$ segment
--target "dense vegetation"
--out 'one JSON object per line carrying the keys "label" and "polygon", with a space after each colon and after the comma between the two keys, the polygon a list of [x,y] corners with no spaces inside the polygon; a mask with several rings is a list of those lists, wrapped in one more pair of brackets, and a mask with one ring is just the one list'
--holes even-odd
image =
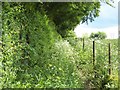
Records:
{"label": "dense vegetation", "polygon": [[105,39],[107,37],[106,33],[102,32],[99,32],[95,33],[91,33],[90,38],[93,39]]}
{"label": "dense vegetation", "polygon": [[[82,3],[84,4],[78,3],[38,3],[22,3],[18,2],[14,3],[9,3],[5,2],[7,3],[2,3],[2,35],[0,44],[1,44],[0,48],[2,52],[0,55],[0,59],[1,65],[0,63],[1,71],[0,84],[0,88],[32,88],[30,87],[39,88],[54,87],[54,88],[58,87],[63,88],[74,88],[89,87],[104,88],[111,87],[113,88],[117,87],[117,71],[116,66],[118,58],[117,53],[118,46],[117,45],[117,40],[109,41],[111,40],[96,41],[96,48],[96,60],[97,62],[95,66],[93,66],[92,61],[92,40],[85,40],[85,47],[83,50],[82,41],[76,38],[75,34],[70,30],[76,26],[80,21],[84,22],[90,19],[91,20],[98,16],[99,8],[101,3]],[[108,47],[106,43],[111,42],[112,46],[111,48],[112,56],[112,62],[113,73],[109,77],[108,72],[107,52]],[[95,75],[94,70],[96,70],[96,78],[94,78]],[[54,8],[56,8],[55,10],[54,12]],[[72,16],[74,13],[74,17]],[[67,13],[72,12],[69,14]],[[101,67],[99,66],[104,65]],[[95,67],[95,69],[92,68]]]}
{"label": "dense vegetation", "polygon": [[46,13],[50,19],[52,19],[57,27],[57,31],[62,37],[66,37],[64,36],[68,33],[66,32],[70,30],[75,30],[73,29],[77,26],[76,25],[80,23],[80,20],[82,23],[87,22],[88,22],[89,19],[91,22],[95,20],[93,19],[99,15],[99,13],[100,3],[98,2],[88,2],[90,3],[86,2],[76,3],[77,2],[68,3],[70,2],[66,3],[46,3],[46,1],[43,5],[43,6],[45,9]]}

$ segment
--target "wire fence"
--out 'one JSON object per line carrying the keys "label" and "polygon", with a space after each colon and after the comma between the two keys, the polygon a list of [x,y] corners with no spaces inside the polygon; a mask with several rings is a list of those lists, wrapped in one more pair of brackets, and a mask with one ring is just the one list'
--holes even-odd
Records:
{"label": "wire fence", "polygon": [[[113,43],[108,40],[106,43],[106,41],[104,42],[101,40],[92,40],[88,41],[88,40],[83,39],[81,40],[82,42],[82,48],[84,52],[86,49],[90,49],[89,50],[91,53],[92,59],[93,69],[94,67],[98,62],[99,64],[102,63],[101,67],[104,67],[102,68],[107,69],[109,75],[112,75],[112,71],[113,69],[116,70],[117,61],[118,59],[117,48],[116,44]],[[88,47],[90,48],[87,48]]]}

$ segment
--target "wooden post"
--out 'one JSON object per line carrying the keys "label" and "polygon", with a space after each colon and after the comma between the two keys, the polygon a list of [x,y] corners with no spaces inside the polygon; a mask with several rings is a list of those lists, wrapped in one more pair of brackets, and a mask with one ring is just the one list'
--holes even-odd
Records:
{"label": "wooden post", "polygon": [[95,49],[95,41],[93,41],[93,68],[94,74],[94,78],[96,78],[96,72],[97,74],[95,67],[95,52],[96,54]]}
{"label": "wooden post", "polygon": [[83,51],[84,49],[85,44],[84,41],[84,37],[83,39]]}
{"label": "wooden post", "polygon": [[109,75],[111,75],[111,49],[110,44],[109,42],[108,48],[109,60],[108,64],[109,62]]}
{"label": "wooden post", "polygon": [[95,41],[93,41],[93,68],[95,64]]}

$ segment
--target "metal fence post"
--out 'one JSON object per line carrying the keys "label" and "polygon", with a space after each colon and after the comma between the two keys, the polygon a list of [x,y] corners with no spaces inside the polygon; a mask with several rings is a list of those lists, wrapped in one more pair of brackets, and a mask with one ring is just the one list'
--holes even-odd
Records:
{"label": "metal fence post", "polygon": [[84,37],[83,39],[83,49],[84,51],[85,42],[84,41]]}
{"label": "metal fence post", "polygon": [[109,75],[111,75],[111,47],[109,42],[108,46],[108,50],[109,58],[109,63],[108,61],[109,65]]}
{"label": "metal fence post", "polygon": [[93,41],[93,67],[95,64],[95,41]]}

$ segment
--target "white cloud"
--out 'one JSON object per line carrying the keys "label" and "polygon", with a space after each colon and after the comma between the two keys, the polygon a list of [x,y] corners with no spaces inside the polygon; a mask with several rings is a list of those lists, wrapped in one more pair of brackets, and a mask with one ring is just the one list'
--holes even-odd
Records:
{"label": "white cloud", "polygon": [[74,30],[76,34],[78,37],[82,37],[84,35],[89,35],[93,32],[99,32],[97,31],[105,32],[107,34],[107,38],[111,39],[118,38],[118,20],[117,22],[118,18],[118,3],[120,0],[114,0],[114,3],[110,3],[116,8],[114,8],[106,4],[102,3],[102,5],[100,9],[100,16],[98,18],[97,17],[93,23],[89,23],[88,25],[84,24],[79,25],[74,29],[76,30]]}
{"label": "white cloud", "polygon": [[75,29],[74,32],[76,33],[77,37],[81,37],[86,34],[87,35],[88,34],[89,35],[93,32],[99,32],[97,31],[105,32],[107,36],[108,39],[114,39],[118,38],[118,27],[117,26],[105,28],[98,28],[100,29],[96,28],[90,28],[83,25],[83,26],[78,25]]}
{"label": "white cloud", "polygon": [[95,19],[94,23],[89,23],[88,25],[84,24],[79,25],[74,29],[76,30],[74,30],[76,34],[78,37],[82,37],[83,35],[87,35],[87,34],[89,35],[93,32],[99,32],[97,31],[105,32],[107,34],[107,38],[111,39],[116,38],[118,38],[118,26],[117,21],[118,23],[117,19],[118,21],[118,1],[120,1],[120,0],[114,0],[114,3],[111,4],[116,7],[114,8],[108,5],[104,4],[103,3],[100,9],[100,15],[99,17]]}

